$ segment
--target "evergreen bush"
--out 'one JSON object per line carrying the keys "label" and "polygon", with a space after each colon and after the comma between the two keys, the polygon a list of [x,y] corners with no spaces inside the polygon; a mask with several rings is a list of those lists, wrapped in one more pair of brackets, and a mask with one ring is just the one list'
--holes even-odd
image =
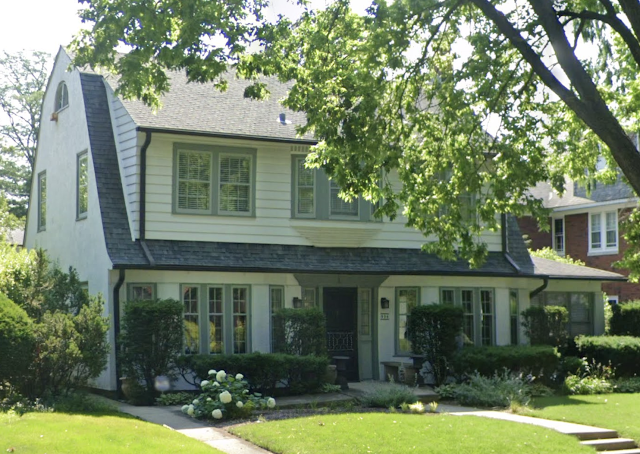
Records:
{"label": "evergreen bush", "polygon": [[569,336],[567,329],[567,324],[569,321],[569,315],[567,309],[561,306],[532,306],[521,313],[523,318],[522,325],[529,340],[531,345],[550,345],[556,347],[566,347]]}
{"label": "evergreen bush", "polygon": [[276,311],[273,317],[273,344],[275,353],[280,353],[303,356],[308,355],[324,356],[327,354],[326,345],[326,321],[324,313],[319,308],[303,308],[297,309],[285,308]]}
{"label": "evergreen bush", "polygon": [[590,362],[606,365],[610,364],[613,368],[616,377],[627,377],[640,376],[640,338],[629,336],[578,336],[576,339],[576,345],[581,356],[585,357]]}
{"label": "evergreen bush", "polygon": [[412,309],[408,318],[408,336],[412,346],[413,354],[424,355],[426,360],[430,362],[436,382],[440,384],[445,380],[450,362],[458,347],[458,337],[462,331],[463,313],[462,308],[450,305],[437,304],[417,306]]}
{"label": "evergreen bush", "polygon": [[631,336],[640,337],[640,301],[636,300],[618,304],[611,305],[612,311],[612,316],[610,322],[610,334],[614,336]]}
{"label": "evergreen bush", "polygon": [[183,307],[179,301],[171,299],[160,300],[130,301],[126,303],[122,320],[122,332],[119,340],[122,371],[127,378],[137,381],[145,387],[147,403],[152,403],[156,393],[155,388],[155,377],[160,376],[167,376],[175,379],[176,362],[182,348],[183,340]]}
{"label": "evergreen bush", "polygon": [[24,310],[10,300],[4,295],[0,294],[0,385],[4,382],[16,384],[25,380],[29,368],[33,360],[35,340],[32,321]]}

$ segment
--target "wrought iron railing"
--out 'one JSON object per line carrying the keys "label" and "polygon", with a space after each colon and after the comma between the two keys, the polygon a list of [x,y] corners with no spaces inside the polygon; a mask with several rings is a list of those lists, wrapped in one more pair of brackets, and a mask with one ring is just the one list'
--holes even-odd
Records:
{"label": "wrought iron railing", "polygon": [[354,332],[335,331],[333,332],[327,332],[327,349],[329,352],[340,351],[354,351]]}

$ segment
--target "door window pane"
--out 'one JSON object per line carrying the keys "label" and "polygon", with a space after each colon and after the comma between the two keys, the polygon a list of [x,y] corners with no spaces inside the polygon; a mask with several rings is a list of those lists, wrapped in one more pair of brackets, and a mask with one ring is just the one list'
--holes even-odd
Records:
{"label": "door window pane", "polygon": [[359,289],[358,294],[358,302],[360,309],[360,334],[364,336],[369,336],[371,333],[371,289]]}
{"label": "door window pane", "polygon": [[418,305],[419,288],[401,288],[397,290],[397,322],[398,344],[398,353],[403,354],[407,354],[411,352],[411,344],[408,338],[407,326],[408,317],[411,310]]}
{"label": "door window pane", "polygon": [[220,287],[209,287],[208,304],[209,330],[209,352],[215,354],[224,353],[224,321],[223,298],[223,289]]}

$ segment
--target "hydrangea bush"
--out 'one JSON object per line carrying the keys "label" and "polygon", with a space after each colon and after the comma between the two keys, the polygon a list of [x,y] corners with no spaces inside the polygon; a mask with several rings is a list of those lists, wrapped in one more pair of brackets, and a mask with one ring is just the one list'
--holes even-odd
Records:
{"label": "hydrangea bush", "polygon": [[182,406],[182,412],[198,419],[228,419],[248,417],[254,409],[274,408],[277,402],[271,397],[265,397],[258,393],[249,393],[249,385],[242,374],[229,375],[223,370],[209,370],[208,379],[202,381],[200,385],[202,392],[191,404]]}

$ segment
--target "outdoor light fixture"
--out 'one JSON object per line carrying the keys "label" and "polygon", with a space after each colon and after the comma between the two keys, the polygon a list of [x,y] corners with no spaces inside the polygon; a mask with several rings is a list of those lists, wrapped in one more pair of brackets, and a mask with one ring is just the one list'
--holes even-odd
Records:
{"label": "outdoor light fixture", "polygon": [[302,302],[301,298],[297,297],[293,297],[293,307],[295,308],[299,308],[302,306]]}
{"label": "outdoor light fixture", "polygon": [[382,310],[383,309],[388,309],[389,307],[389,299],[383,297],[380,301]]}

